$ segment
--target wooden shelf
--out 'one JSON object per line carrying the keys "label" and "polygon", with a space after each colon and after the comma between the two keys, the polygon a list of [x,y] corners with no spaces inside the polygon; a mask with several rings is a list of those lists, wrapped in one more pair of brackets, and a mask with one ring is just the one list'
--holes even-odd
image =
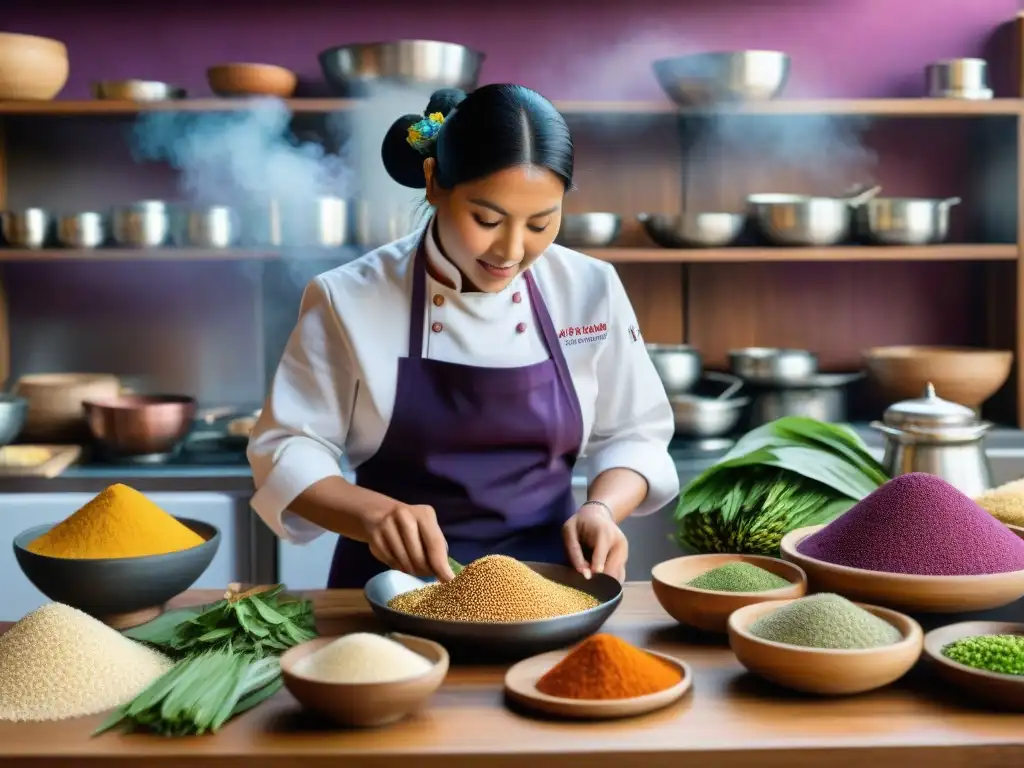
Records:
{"label": "wooden shelf", "polygon": [[[997,99],[982,101],[922,98],[905,99],[850,99],[782,100],[722,107],[715,109],[681,109],[669,101],[567,101],[555,102],[565,114],[632,114],[729,115],[812,115],[816,114],[906,117],[944,117],[1017,116],[1024,112],[1024,99]],[[126,101],[88,100],[25,101],[0,102],[0,115],[43,116],[63,117],[132,115],[143,112],[230,112],[250,109],[258,100],[201,98],[161,102],[141,103]],[[361,102],[357,100],[328,98],[324,99],[292,99],[285,102],[294,113],[332,113],[352,110]]]}
{"label": "wooden shelf", "polygon": [[[741,247],[710,249],[620,248],[591,249],[586,252],[595,258],[612,263],[685,263],[849,262],[874,261],[1016,261],[1018,247],[1013,244],[944,244],[932,246],[887,247],[883,246],[847,246],[824,248]],[[37,250],[0,248],[0,262],[73,261],[214,261],[275,260],[281,258],[280,252],[271,250],[166,248],[153,249],[111,248],[93,250],[56,248]],[[342,259],[352,254],[354,248],[341,249],[296,249],[295,259],[321,260]]]}

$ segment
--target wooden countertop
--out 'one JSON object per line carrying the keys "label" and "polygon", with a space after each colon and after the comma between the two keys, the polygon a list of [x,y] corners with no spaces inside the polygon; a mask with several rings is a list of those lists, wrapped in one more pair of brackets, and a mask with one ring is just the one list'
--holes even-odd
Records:
{"label": "wooden countertop", "polygon": [[[635,643],[673,654],[690,662],[695,672],[694,690],[686,699],[669,709],[635,720],[598,723],[556,723],[515,714],[502,706],[503,667],[454,668],[426,711],[402,723],[382,730],[342,731],[312,721],[286,691],[229,724],[218,735],[175,740],[142,735],[89,737],[103,716],[53,723],[31,724],[0,723],[0,760],[12,765],[93,765],[112,760],[162,768],[272,768],[352,765],[361,768],[550,768],[623,768],[627,763],[645,768],[752,768],[865,768],[988,768],[1024,765],[1024,720],[1018,715],[978,711],[950,697],[922,675],[875,693],[838,700],[810,698],[778,690],[747,675],[725,647],[695,644],[663,613],[647,583],[627,584],[625,598],[606,629]],[[361,593],[353,591],[310,592],[317,606],[323,635],[375,627]],[[218,600],[220,593],[194,591],[180,597],[177,604]]]}

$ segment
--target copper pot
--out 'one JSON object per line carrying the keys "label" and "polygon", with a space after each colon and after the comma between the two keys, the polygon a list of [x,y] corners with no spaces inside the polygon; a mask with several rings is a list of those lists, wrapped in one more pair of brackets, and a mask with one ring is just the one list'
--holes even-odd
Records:
{"label": "copper pot", "polygon": [[193,397],[174,395],[126,395],[115,398],[83,402],[90,432],[97,442],[111,452],[125,456],[135,456],[169,453],[184,441],[192,427],[197,409],[197,402]]}

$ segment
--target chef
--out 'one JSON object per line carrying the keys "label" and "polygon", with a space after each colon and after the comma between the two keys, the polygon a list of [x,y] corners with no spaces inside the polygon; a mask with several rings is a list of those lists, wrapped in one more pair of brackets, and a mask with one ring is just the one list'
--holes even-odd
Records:
{"label": "chef", "polygon": [[[422,230],[313,279],[304,293],[298,318],[247,449],[257,489],[251,505],[280,538],[302,544],[330,530],[340,534],[328,579],[329,588],[358,588],[386,568],[447,581],[454,577],[447,557],[464,564],[488,554],[570,565],[588,577],[603,572],[624,580],[629,545],[619,525],[627,516],[658,512],[678,494],[678,476],[667,450],[674,422],[665,391],[646,352],[634,312],[615,270],[609,265],[552,243],[559,230],[564,195],[573,185],[573,145],[565,120],[548,100],[523,86],[494,84],[466,94],[450,90],[435,92],[424,114],[400,117],[386,135],[381,152],[386,170],[399,184],[424,190],[434,215]],[[587,501],[577,507],[571,488],[573,467],[584,456],[588,475]],[[345,479],[339,465],[343,453],[355,471],[355,484]]]}

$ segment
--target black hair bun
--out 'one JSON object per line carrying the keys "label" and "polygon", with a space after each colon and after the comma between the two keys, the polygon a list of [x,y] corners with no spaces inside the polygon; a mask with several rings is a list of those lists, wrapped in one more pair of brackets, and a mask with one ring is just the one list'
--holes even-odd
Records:
{"label": "black hair bun", "polygon": [[424,114],[428,115],[439,112],[446,117],[466,98],[466,93],[458,89],[451,88],[435,91],[431,96]]}
{"label": "black hair bun", "polygon": [[466,98],[466,93],[458,89],[442,89],[433,93],[422,115],[407,114],[395,121],[386,134],[382,143],[382,161],[389,175],[399,184],[414,189],[423,189],[427,185],[423,169],[424,154],[409,145],[407,139],[408,129],[428,115],[439,112],[446,117]]}
{"label": "black hair bun", "polygon": [[427,186],[423,168],[424,156],[407,142],[409,128],[424,118],[420,115],[409,114],[401,117],[393,123],[387,132],[382,143],[381,154],[384,166],[391,178],[401,185],[415,189],[423,189]]}

